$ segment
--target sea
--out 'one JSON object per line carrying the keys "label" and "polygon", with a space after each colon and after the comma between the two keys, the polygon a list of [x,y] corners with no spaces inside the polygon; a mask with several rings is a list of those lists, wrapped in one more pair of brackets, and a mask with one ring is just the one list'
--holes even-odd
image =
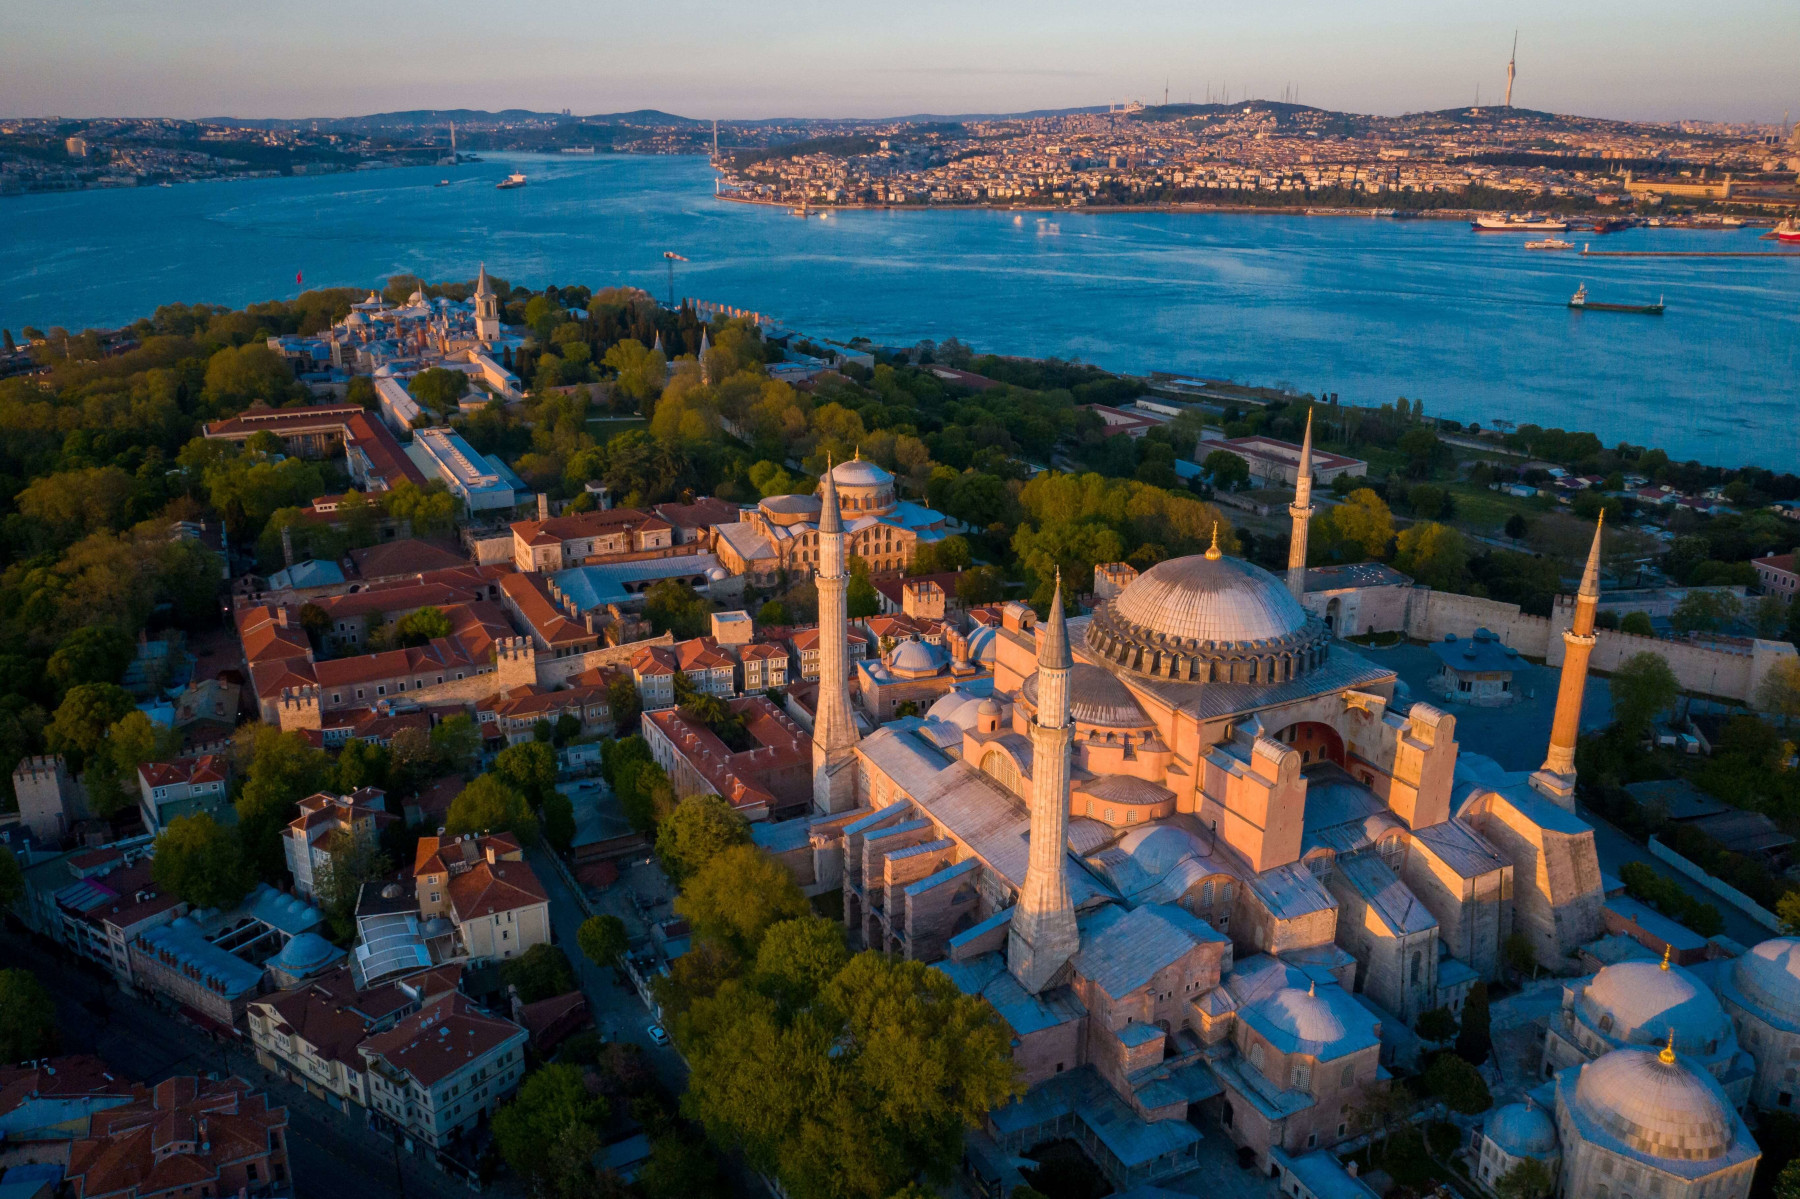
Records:
{"label": "sea", "polygon": [[[1337,394],[1345,405],[1422,401],[1426,413],[1489,426],[1500,421],[1593,431],[1605,442],[1660,446],[1675,459],[1800,471],[1800,258],[1590,258],[1524,249],[1525,235],[1473,233],[1466,222],[1296,215],[972,210],[863,210],[797,217],[785,208],[717,200],[709,163],[697,157],[484,155],[480,163],[0,198],[0,327],[120,326],[174,300],[239,306],[322,286],[372,286],[400,271],[435,280],[471,278],[479,265],[516,284],[636,285],[665,300],[671,291],[665,252],[675,252],[673,294],[754,310],[810,335],[899,346],[954,337],[982,352],[1080,360],[1139,375],[1154,371]],[[1777,248],[1754,232],[1647,229],[1566,238],[1609,250],[1756,251]],[[1664,317],[1570,311],[1565,302],[1582,282],[1594,301],[1667,303]],[[500,191],[493,185],[515,169],[528,175],[527,187]]]}

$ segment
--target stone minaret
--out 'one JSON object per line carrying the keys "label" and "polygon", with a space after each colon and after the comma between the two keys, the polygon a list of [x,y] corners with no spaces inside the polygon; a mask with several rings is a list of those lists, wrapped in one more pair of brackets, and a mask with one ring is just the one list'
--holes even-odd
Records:
{"label": "stone minaret", "polygon": [[1298,602],[1304,600],[1309,521],[1313,511],[1311,500],[1312,484],[1312,413],[1309,407],[1296,486],[1295,500],[1289,509],[1292,520],[1289,560],[1286,576],[1287,588]]}
{"label": "stone minaret", "polygon": [[834,481],[829,464],[821,486],[822,507],[818,533],[818,565],[815,580],[818,596],[820,643],[820,684],[813,732],[813,799],[815,813],[829,816],[856,806],[854,748],[859,738],[851,707],[849,684],[847,593],[849,578],[843,541],[843,528]]}
{"label": "stone minaret", "polygon": [[1558,802],[1572,809],[1575,778],[1575,752],[1589,660],[1596,641],[1594,630],[1599,591],[1599,571],[1604,515],[1601,513],[1576,599],[1572,624],[1564,633],[1565,650],[1548,753],[1544,764],[1532,777],[1532,786]]}
{"label": "stone minaret", "polygon": [[475,306],[475,326],[477,339],[484,344],[491,344],[499,339],[501,332],[499,301],[485,272],[485,264],[481,265],[473,297]]}
{"label": "stone minaret", "polygon": [[1070,760],[1069,685],[1072,663],[1063,610],[1059,576],[1049,616],[1038,643],[1037,720],[1030,726],[1033,754],[1030,800],[1029,860],[1025,879],[1011,924],[1007,954],[1008,968],[1027,992],[1042,992],[1079,948],[1079,935],[1067,881],[1065,862],[1069,813]]}

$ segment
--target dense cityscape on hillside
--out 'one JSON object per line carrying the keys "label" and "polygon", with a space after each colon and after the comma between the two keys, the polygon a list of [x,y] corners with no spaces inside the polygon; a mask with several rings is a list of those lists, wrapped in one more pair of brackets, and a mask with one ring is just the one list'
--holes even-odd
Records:
{"label": "dense cityscape on hillside", "polygon": [[1580,208],[1660,203],[1665,197],[1756,212],[1800,204],[1793,182],[1800,148],[1786,128],[1692,123],[1661,125],[1592,119],[1493,105],[1384,118],[1332,112],[1289,103],[1255,100],[1012,116],[712,123],[653,111],[583,117],[534,112],[420,111],[326,120],[0,120],[0,192],[133,185],[204,178],[314,173],[449,161],[453,155],[501,152],[718,154],[722,192],[739,199],[823,205],[971,204],[1098,207],[1137,204],[1290,205],[1464,209],[1528,204]]}

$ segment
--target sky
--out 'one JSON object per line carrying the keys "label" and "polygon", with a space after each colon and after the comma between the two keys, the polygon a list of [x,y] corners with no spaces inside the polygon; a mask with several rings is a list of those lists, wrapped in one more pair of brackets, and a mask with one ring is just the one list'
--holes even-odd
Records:
{"label": "sky", "polygon": [[1795,0],[1589,0],[1576,4],[1531,0],[1506,6],[1450,0],[1228,0],[935,0],[734,1],[310,0],[303,4],[247,4],[240,0],[7,0],[0,4],[0,116],[332,117],[411,108],[524,108],[592,114],[652,107],[699,118],[853,117],[1019,111],[1140,100],[1204,100],[1210,93],[1278,99],[1292,87],[1302,103],[1344,111],[1396,114],[1500,99],[1515,26],[1519,41],[1515,105],[1619,119],[1776,121],[1800,103],[1800,3]]}

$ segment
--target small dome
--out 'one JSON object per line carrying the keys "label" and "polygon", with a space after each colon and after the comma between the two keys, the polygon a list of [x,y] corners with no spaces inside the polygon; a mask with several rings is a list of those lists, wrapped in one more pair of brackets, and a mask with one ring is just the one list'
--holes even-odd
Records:
{"label": "small dome", "polygon": [[1279,990],[1258,1005],[1264,1018],[1299,1041],[1319,1046],[1328,1045],[1343,1038],[1346,1030],[1342,1022],[1327,1001],[1312,991],[1289,987]]}
{"label": "small dome", "polygon": [[839,487],[873,487],[891,485],[895,477],[877,464],[856,458],[849,461],[839,463],[830,470],[834,483]]}
{"label": "small dome", "polygon": [[296,975],[310,973],[340,954],[338,950],[322,937],[314,933],[306,932],[294,936],[270,964],[288,973]]}
{"label": "small dome", "polygon": [[[1152,723],[1131,693],[1112,672],[1091,664],[1078,662],[1071,668],[1068,688],[1071,719],[1077,723],[1108,728],[1140,729],[1149,727]],[[1038,692],[1038,675],[1034,673],[1026,679],[1021,690],[1027,700],[1035,706]]]}
{"label": "small dome", "polygon": [[1000,704],[990,695],[981,701],[977,708],[977,715],[998,718],[1001,714]]}
{"label": "small dome", "polygon": [[926,718],[940,720],[966,730],[976,729],[976,717],[982,703],[991,701],[991,696],[985,701],[961,689],[952,689],[933,703],[926,713]]}
{"label": "small dome", "polygon": [[1730,1150],[1736,1133],[1732,1108],[1715,1080],[1671,1054],[1668,1058],[1649,1048],[1627,1048],[1610,1052],[1581,1067],[1575,1088],[1575,1101],[1588,1115],[1631,1148],[1658,1157],[1693,1161],[1717,1158]]}
{"label": "small dome", "polygon": [[[1712,991],[1681,966],[1664,967],[1658,962],[1637,960],[1617,963],[1598,971],[1579,1001],[1589,1024],[1615,1039],[1629,1043],[1662,1045],[1673,1029],[1677,1052],[1709,1057],[1717,1052],[1719,1044],[1731,1035],[1731,1023]],[[1601,1023],[1610,1014],[1613,1023],[1609,1029]]]}
{"label": "small dome", "polygon": [[729,573],[722,567],[713,567],[707,573],[708,579],[712,582],[721,582],[725,580],[729,577]]}
{"label": "small dome", "polygon": [[939,661],[933,647],[921,641],[908,640],[900,643],[889,655],[887,664],[891,672],[909,676],[920,676],[936,674],[939,668]]}
{"label": "small dome", "polygon": [[970,660],[984,666],[992,667],[996,661],[998,632],[993,626],[981,626],[968,636],[968,651]]}
{"label": "small dome", "polygon": [[1769,1014],[1784,1017],[1791,1024],[1800,1024],[1800,938],[1780,937],[1761,942],[1737,960],[1732,967],[1732,979],[1743,995]]}
{"label": "small dome", "polygon": [[1515,1103],[1498,1108],[1488,1116],[1483,1132],[1486,1138],[1511,1157],[1544,1157],[1556,1151],[1557,1138],[1553,1120],[1540,1106]]}

